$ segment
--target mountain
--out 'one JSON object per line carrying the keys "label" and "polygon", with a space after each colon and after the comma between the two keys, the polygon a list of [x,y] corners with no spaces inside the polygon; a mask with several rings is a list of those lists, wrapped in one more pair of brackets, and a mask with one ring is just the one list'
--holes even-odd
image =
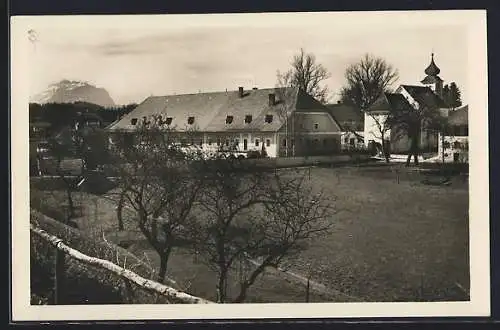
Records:
{"label": "mountain", "polygon": [[96,104],[105,107],[114,106],[115,104],[107,91],[103,88],[98,88],[88,83],[79,81],[71,81],[66,79],[57,83],[49,85],[49,87],[44,91],[32,97],[30,101],[31,102],[42,104],[49,103],[62,103],[85,102]]}

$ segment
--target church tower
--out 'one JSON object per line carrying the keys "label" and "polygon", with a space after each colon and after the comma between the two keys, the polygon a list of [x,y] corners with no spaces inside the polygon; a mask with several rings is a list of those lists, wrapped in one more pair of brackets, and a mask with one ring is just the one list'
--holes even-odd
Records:
{"label": "church tower", "polygon": [[431,62],[424,72],[425,72],[426,76],[421,82],[423,84],[431,88],[435,93],[441,97],[444,95],[442,95],[443,87],[443,81],[439,76],[440,70],[437,66],[434,61],[434,53],[432,53],[431,56]]}

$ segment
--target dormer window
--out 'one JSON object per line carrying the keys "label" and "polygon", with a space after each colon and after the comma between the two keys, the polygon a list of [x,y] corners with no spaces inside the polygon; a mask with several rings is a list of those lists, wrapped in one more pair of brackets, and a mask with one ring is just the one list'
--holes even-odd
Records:
{"label": "dormer window", "polygon": [[171,125],[172,121],[172,117],[167,117],[165,121],[166,126],[167,125]]}
{"label": "dormer window", "polygon": [[272,123],[273,119],[273,115],[266,115],[265,118],[265,122],[268,123]]}
{"label": "dormer window", "polygon": [[246,115],[245,118],[245,123],[248,124],[252,122],[252,115]]}
{"label": "dormer window", "polygon": [[189,116],[191,117],[188,117],[187,123],[190,125],[194,124],[195,117],[193,116]]}
{"label": "dormer window", "polygon": [[226,118],[226,124],[230,124],[232,123],[234,118],[232,117],[234,116],[228,115]]}
{"label": "dormer window", "polygon": [[137,118],[132,118],[131,121],[131,125],[136,125],[138,120]]}

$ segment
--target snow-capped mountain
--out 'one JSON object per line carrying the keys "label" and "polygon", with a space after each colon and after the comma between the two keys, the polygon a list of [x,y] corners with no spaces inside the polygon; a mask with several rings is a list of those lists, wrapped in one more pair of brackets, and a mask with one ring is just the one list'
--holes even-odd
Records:
{"label": "snow-capped mountain", "polygon": [[65,80],[63,80],[57,83],[52,84],[44,91],[32,97],[30,101],[31,102],[42,104],[47,103],[71,103],[79,101],[93,103],[102,106],[114,106],[115,104],[107,91],[103,88],[98,88],[86,82]]}

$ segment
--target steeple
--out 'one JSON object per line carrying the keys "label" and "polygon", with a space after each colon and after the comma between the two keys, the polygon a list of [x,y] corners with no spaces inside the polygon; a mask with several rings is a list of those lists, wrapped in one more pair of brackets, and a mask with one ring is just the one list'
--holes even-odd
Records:
{"label": "steeple", "polygon": [[431,53],[431,61],[427,68],[424,71],[426,75],[426,77],[420,82],[423,84],[431,88],[437,95],[442,96],[443,81],[439,76],[440,70],[434,61],[434,53]]}
{"label": "steeple", "polygon": [[426,75],[432,76],[436,76],[440,73],[440,69],[437,66],[434,61],[434,53],[432,53],[431,56],[431,62],[428,67],[424,71]]}

